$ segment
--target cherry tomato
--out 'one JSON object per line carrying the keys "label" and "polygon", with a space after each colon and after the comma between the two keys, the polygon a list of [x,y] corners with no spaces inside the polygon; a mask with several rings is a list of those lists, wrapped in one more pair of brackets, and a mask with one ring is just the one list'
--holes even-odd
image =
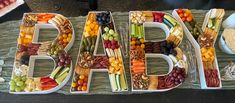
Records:
{"label": "cherry tomato", "polygon": [[87,82],[88,80],[88,78],[86,76],[84,79],[84,82]]}
{"label": "cherry tomato", "polygon": [[83,86],[87,86],[87,83],[83,83]]}
{"label": "cherry tomato", "polygon": [[73,82],[72,85],[73,89],[74,88],[78,85],[77,84]]}
{"label": "cherry tomato", "polygon": [[134,41],[137,39],[134,37],[132,37],[131,40]]}
{"label": "cherry tomato", "polygon": [[188,17],[189,15],[189,13],[185,12],[184,15],[184,17]]}
{"label": "cherry tomato", "polygon": [[182,18],[181,18],[183,22],[187,19],[184,17]]}
{"label": "cherry tomato", "polygon": [[189,10],[185,10],[185,13],[191,14],[191,11]]}
{"label": "cherry tomato", "polygon": [[61,40],[63,40],[63,36],[61,34],[58,39]]}
{"label": "cherry tomato", "polygon": [[65,34],[61,35],[64,37],[62,38],[67,38],[67,35]]}
{"label": "cherry tomato", "polygon": [[189,22],[193,21],[192,20],[192,16],[189,16],[185,19]]}
{"label": "cherry tomato", "polygon": [[63,41],[59,41],[59,44],[63,45],[64,42]]}
{"label": "cherry tomato", "polygon": [[77,89],[77,91],[81,91],[82,90],[82,86],[78,86]]}
{"label": "cherry tomato", "polygon": [[79,78],[79,79],[83,80],[85,77],[84,75],[80,75]]}
{"label": "cherry tomato", "polygon": [[86,91],[87,89],[87,87],[86,86],[82,86],[81,90],[82,88],[82,91]]}
{"label": "cherry tomato", "polygon": [[67,41],[67,39],[63,39],[63,42],[66,43]]}
{"label": "cherry tomato", "polygon": [[179,14],[184,12],[184,10],[182,9],[178,9],[177,12]]}
{"label": "cherry tomato", "polygon": [[77,84],[78,82],[78,85],[82,85],[84,81],[82,80],[78,80]]}
{"label": "cherry tomato", "polygon": [[182,18],[183,16],[184,18],[184,14],[182,13],[178,15]]}

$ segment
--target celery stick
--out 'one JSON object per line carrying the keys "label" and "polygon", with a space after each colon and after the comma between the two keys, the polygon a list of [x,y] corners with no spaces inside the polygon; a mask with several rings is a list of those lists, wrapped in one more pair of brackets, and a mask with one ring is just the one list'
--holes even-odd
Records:
{"label": "celery stick", "polygon": [[133,37],[136,33],[135,32],[135,28],[136,30],[135,24],[131,24],[131,35],[133,35]]}
{"label": "celery stick", "polygon": [[135,37],[138,37],[139,33],[139,30],[137,29],[139,29],[137,24],[136,26],[135,24]]}
{"label": "celery stick", "polygon": [[124,74],[121,74],[120,77],[120,82],[122,91],[123,90],[127,90],[127,87]]}
{"label": "celery stick", "polygon": [[138,26],[138,38],[141,38],[142,33],[141,35],[142,32],[141,31],[141,26]]}
{"label": "celery stick", "polygon": [[110,82],[111,82],[111,86],[113,91],[117,91],[117,86],[115,80],[115,74],[109,74]]}
{"label": "celery stick", "polygon": [[68,72],[63,73],[60,77],[59,77],[54,80],[59,84],[61,84],[68,74]]}
{"label": "celery stick", "polygon": [[218,33],[219,29],[221,20],[220,19],[216,19],[218,20],[215,20],[215,29]]}
{"label": "celery stick", "polygon": [[140,35],[141,37],[139,38],[143,38],[144,36],[144,29],[143,31],[144,28],[142,24],[140,27]]}
{"label": "celery stick", "polygon": [[117,86],[117,91],[121,91],[120,79],[120,75],[117,75],[116,73],[115,78]]}
{"label": "celery stick", "polygon": [[64,68],[61,72],[57,73],[58,74],[54,77],[56,78],[60,77],[62,75],[66,72],[68,72],[70,68],[69,67],[65,67],[67,68]]}
{"label": "celery stick", "polygon": [[62,68],[63,67],[59,66],[51,73],[50,78],[53,79],[55,78],[56,74],[60,73],[59,72]]}
{"label": "celery stick", "polygon": [[212,19],[209,19],[208,22],[208,28],[212,28],[213,27],[213,23]]}

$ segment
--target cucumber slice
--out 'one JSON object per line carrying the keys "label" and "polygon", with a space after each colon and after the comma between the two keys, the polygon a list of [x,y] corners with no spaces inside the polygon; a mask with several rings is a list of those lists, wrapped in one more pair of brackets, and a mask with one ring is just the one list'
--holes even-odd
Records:
{"label": "cucumber slice", "polygon": [[169,20],[169,23],[173,26],[175,26],[177,24],[175,19],[171,17],[168,15],[164,15],[164,20],[165,18],[168,22]]}
{"label": "cucumber slice", "polygon": [[172,28],[173,26],[168,20],[164,18],[163,21],[169,28]]}

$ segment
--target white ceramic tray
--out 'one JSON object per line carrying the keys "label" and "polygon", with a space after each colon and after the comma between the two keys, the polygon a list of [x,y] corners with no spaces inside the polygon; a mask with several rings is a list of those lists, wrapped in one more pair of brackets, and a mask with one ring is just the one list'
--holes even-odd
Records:
{"label": "white ceramic tray", "polygon": [[[222,88],[222,84],[220,75],[219,70],[216,54],[215,53],[215,58],[214,63],[216,68],[218,72],[218,76],[220,81],[220,83],[219,87],[208,87],[206,83],[204,71],[202,60],[201,56],[200,47],[199,45],[190,32],[185,25],[176,11],[178,9],[174,9],[176,10],[173,10],[172,14],[175,18],[180,23],[184,30],[184,32],[186,36],[190,42],[193,46],[195,50],[195,54],[197,58],[196,57],[197,61],[197,67],[199,72],[200,80],[200,84],[202,89],[218,89]],[[205,28],[209,18],[210,12],[210,11],[206,14],[205,19],[203,23],[202,29]]]}
{"label": "white ceramic tray", "polygon": [[[72,69],[73,69],[72,65],[72,61],[71,60],[70,68],[69,72],[67,76],[63,81],[61,84],[59,84],[55,87],[51,89],[47,90],[38,91],[30,92],[13,92],[9,91],[9,93],[14,94],[48,94],[56,91],[62,88],[68,81],[69,80],[72,73]],[[40,42],[38,42],[39,32],[40,28],[47,29],[56,28],[58,31],[57,39],[60,34],[61,34],[59,28],[56,26],[52,24],[48,24],[50,23],[46,24],[35,24],[35,28],[32,40],[32,43],[40,44]],[[38,59],[47,59],[47,60],[49,59],[53,61],[54,63],[54,67],[52,71],[56,68],[55,60],[50,56],[44,55],[36,55],[34,56],[30,56],[29,67],[30,68],[28,72],[27,77],[33,77],[34,69],[35,60]],[[64,49],[67,54],[68,50],[72,47],[74,40],[75,36],[74,32],[75,34],[72,23],[69,21],[70,25],[71,23],[72,29],[72,36],[70,41]],[[25,17],[26,14],[40,14],[38,13],[25,13],[23,17]],[[13,66],[12,74],[14,74],[15,62]],[[22,22],[23,24],[23,19],[25,18],[22,18]],[[49,13],[52,14],[57,14],[55,13]],[[20,36],[19,34],[19,36],[18,39]],[[18,48],[18,43],[17,46]]]}
{"label": "white ceramic tray", "polygon": [[[102,69],[90,69],[90,71],[88,75],[88,77],[87,90],[85,91],[72,91],[72,87],[70,87],[70,93],[75,94],[82,94],[89,93],[90,85],[93,73],[93,72],[97,72],[108,73],[108,68],[102,68],[104,69],[100,68]],[[101,27],[99,27],[99,29],[95,45],[95,48],[93,54],[95,56],[107,56],[105,49],[106,48],[103,48],[104,50],[104,54],[97,54],[97,51],[100,38],[102,38],[101,34],[102,35]],[[115,25],[115,24],[111,11],[110,14],[110,20],[112,20],[114,28],[114,31],[117,32]],[[112,90],[112,92],[127,92],[128,90],[128,85],[126,90],[118,91],[113,90],[113,88],[111,88]],[[89,15],[89,13],[101,13],[106,11],[91,11],[87,14]],[[81,48],[83,40],[84,36],[82,33],[82,37],[80,45]],[[74,78],[76,74],[74,69],[73,77],[72,81]],[[76,62],[76,66],[79,60],[79,56],[78,56]],[[104,47],[103,40],[104,39],[100,39],[102,40],[102,43],[103,47]],[[127,85],[126,75],[125,76],[124,74],[126,83]],[[80,47],[79,50],[78,55],[80,54]],[[111,85],[111,79],[109,79],[110,81],[110,87]],[[120,43],[118,40],[119,45],[122,45]],[[88,16],[86,19],[87,22],[88,18]],[[122,56],[122,58],[123,61],[123,59],[124,58]],[[124,69],[124,73],[125,75],[125,71]],[[121,46],[120,47],[119,49],[121,49]],[[84,29],[85,31],[85,26]],[[122,55],[123,56],[123,53],[122,54]],[[123,63],[125,62],[121,61],[123,62]],[[123,65],[124,67],[124,64]]]}
{"label": "white ceramic tray", "polygon": [[[168,73],[164,74],[156,75],[148,75],[149,76],[161,76],[168,75],[173,69],[173,67],[177,65],[177,64],[173,62],[173,61],[170,57],[163,54],[151,53],[146,53],[145,56],[145,67],[146,71],[145,71],[147,75],[147,72],[148,69],[147,64],[147,57],[154,58],[161,58],[165,60],[168,64],[169,68]],[[153,28],[151,27],[159,28],[163,30],[166,36],[167,39],[169,35],[170,35],[170,29],[166,24],[158,22],[144,22],[143,25],[144,29],[143,30],[145,34],[145,29],[146,27],[150,27]],[[134,89],[133,84],[133,80],[132,76],[131,77],[131,82],[132,92],[163,92],[168,91],[175,88],[179,87],[182,83],[179,84],[173,87],[164,89],[148,90]],[[130,23],[131,25],[130,19],[131,17],[130,16],[132,12],[136,12],[134,11],[130,11],[129,14],[129,30],[131,30],[131,28]],[[153,42],[157,42],[162,40],[146,40],[144,35],[144,41],[146,42],[150,41]],[[185,70],[187,75],[187,73],[188,69],[186,65]],[[149,12],[160,12],[162,11],[146,11]],[[129,37],[129,42],[128,40],[129,44],[131,40],[131,37]],[[186,61],[186,58],[184,54],[184,61]],[[131,68],[131,63],[131,62],[129,63],[130,67],[129,68]],[[163,12],[161,13],[164,13],[170,15],[170,14]],[[132,73],[131,69],[130,70],[131,75],[132,75]],[[131,61],[131,58],[128,60]],[[181,40],[180,44],[182,42]],[[166,40],[166,39],[162,39],[165,40]]]}

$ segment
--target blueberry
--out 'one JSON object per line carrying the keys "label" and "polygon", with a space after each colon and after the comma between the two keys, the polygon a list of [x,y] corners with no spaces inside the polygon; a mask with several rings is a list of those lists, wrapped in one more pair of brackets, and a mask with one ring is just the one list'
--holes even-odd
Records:
{"label": "blueberry", "polygon": [[171,51],[169,53],[175,56],[177,53],[174,49],[170,49],[169,51]]}
{"label": "blueberry", "polygon": [[20,59],[20,63],[26,65],[30,64],[29,63],[29,60],[30,56],[28,54],[24,54]]}
{"label": "blueberry", "polygon": [[177,54],[177,52],[173,49],[172,55],[173,54],[175,57]]}
{"label": "blueberry", "polygon": [[171,44],[172,43],[168,43],[167,42],[166,47],[170,49],[171,48],[173,48]]}
{"label": "blueberry", "polygon": [[107,18],[106,21],[108,24],[110,22],[110,18]]}
{"label": "blueberry", "polygon": [[165,47],[167,45],[167,41],[165,40],[161,42],[160,45],[161,47]]}
{"label": "blueberry", "polygon": [[102,18],[98,17],[97,20],[99,22],[102,20],[100,19]]}
{"label": "blueberry", "polygon": [[160,51],[163,55],[166,51],[166,48],[162,47],[164,48],[160,48]]}

